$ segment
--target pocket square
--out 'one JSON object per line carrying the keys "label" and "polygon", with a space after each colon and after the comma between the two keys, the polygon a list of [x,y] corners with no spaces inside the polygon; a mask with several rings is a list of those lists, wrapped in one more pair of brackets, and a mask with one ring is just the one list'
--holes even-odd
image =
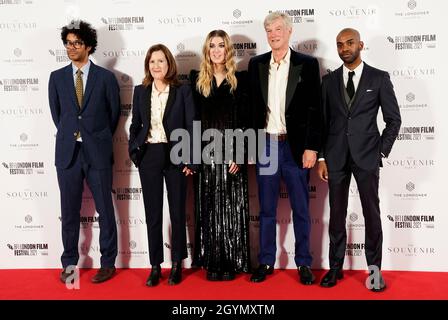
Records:
{"label": "pocket square", "polygon": [[370,89],[367,89],[366,92],[372,92],[374,90]]}

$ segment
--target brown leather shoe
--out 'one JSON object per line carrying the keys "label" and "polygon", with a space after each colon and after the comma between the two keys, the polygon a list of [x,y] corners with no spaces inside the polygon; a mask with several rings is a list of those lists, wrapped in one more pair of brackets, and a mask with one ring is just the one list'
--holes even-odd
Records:
{"label": "brown leather shoe", "polygon": [[[67,268],[64,268],[61,273],[60,275],[60,279],[62,283],[66,284],[69,277],[70,276],[74,273],[74,270],[71,271],[73,272],[69,272],[68,273]],[[72,280],[74,280],[73,278]]]}
{"label": "brown leather shoe", "polygon": [[96,274],[91,280],[94,283],[101,283],[108,280],[112,278],[115,273],[116,269],[115,267],[107,267],[103,268],[104,267],[100,268]]}

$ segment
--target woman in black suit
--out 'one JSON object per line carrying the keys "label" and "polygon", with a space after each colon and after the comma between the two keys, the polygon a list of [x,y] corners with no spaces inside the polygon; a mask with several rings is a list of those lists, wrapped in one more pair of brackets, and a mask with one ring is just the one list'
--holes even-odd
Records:
{"label": "woman in black suit", "polygon": [[169,285],[178,284],[181,280],[181,274],[182,260],[187,258],[185,205],[186,199],[186,176],[193,173],[191,166],[187,165],[188,161],[178,162],[170,158],[170,151],[177,141],[170,141],[170,134],[177,129],[182,129],[191,136],[195,111],[190,87],[186,85],[179,85],[177,78],[177,67],[173,56],[167,47],[161,44],[157,44],[149,48],[145,60],[145,77],[142,84],[135,87],[133,101],[132,122],[130,128],[129,151],[130,157],[139,170],[145,210],[150,258],[152,269],[146,283],[147,286],[154,286],[158,284],[161,277],[161,271],[160,264],[164,261],[163,250],[162,224],[163,220],[163,178],[166,184],[172,232],[171,247],[172,268],[168,281]]}

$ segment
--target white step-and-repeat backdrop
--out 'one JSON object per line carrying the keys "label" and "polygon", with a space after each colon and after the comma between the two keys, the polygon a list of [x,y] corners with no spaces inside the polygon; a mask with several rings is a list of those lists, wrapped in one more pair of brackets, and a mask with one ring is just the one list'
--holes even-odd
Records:
{"label": "white step-and-repeat backdrop", "polygon": [[[119,127],[114,137],[115,155],[113,194],[119,237],[119,255],[116,262],[119,267],[149,267],[148,248],[141,188],[138,173],[127,156],[128,131],[131,117],[133,87],[141,83],[144,73],[143,63],[147,49],[153,44],[161,42],[168,46],[176,56],[182,81],[188,81],[189,70],[199,67],[202,44],[207,33],[214,29],[224,29],[230,34],[234,43],[239,69],[244,70],[252,56],[268,51],[263,24],[264,17],[271,11],[281,10],[291,16],[294,28],[290,45],[295,49],[319,58],[322,75],[342,64],[336,52],[335,36],[345,26],[359,29],[365,44],[362,54],[365,61],[390,73],[402,114],[402,127],[390,158],[386,160],[381,171],[380,194],[384,236],[383,269],[448,271],[448,223],[446,194],[442,194],[447,182],[447,175],[444,169],[448,156],[445,145],[448,136],[443,122],[447,120],[446,90],[442,90],[442,77],[447,74],[446,47],[448,30],[442,17],[448,10],[448,5],[439,0],[355,0],[317,1],[306,0],[210,1],[67,0],[61,1],[39,0],[0,0],[0,262],[0,268],[60,268],[61,240],[59,193],[54,164],[55,129],[48,106],[47,85],[50,72],[70,63],[60,39],[60,28],[74,18],[81,18],[91,23],[98,31],[99,45],[91,60],[115,72],[121,88],[122,107]],[[329,215],[327,186],[319,181],[313,170],[310,185],[313,268],[328,268],[328,225]],[[348,239],[345,268],[366,269],[364,253],[364,222],[356,184],[352,182],[347,220]],[[98,218],[90,191],[86,188],[84,193],[79,248],[81,254],[80,267],[99,266]],[[278,257],[276,267],[294,268],[294,238],[287,190],[282,186],[278,214]],[[255,263],[258,248],[258,205],[254,169],[250,168],[251,249]],[[189,253],[193,247],[192,188],[188,188],[188,217],[187,221]],[[165,235],[165,267],[170,263],[169,218],[166,214]]]}

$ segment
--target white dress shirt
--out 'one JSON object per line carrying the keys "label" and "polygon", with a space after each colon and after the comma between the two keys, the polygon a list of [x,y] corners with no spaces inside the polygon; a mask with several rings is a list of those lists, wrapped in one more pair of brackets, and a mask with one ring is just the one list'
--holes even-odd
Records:
{"label": "white dress shirt", "polygon": [[348,72],[353,71],[356,73],[353,76],[352,80],[353,80],[355,92],[357,90],[362,73],[363,69],[364,63],[362,60],[361,63],[353,70],[348,69],[344,64],[343,67],[343,79],[345,88],[347,87],[347,83],[349,78]]}
{"label": "white dress shirt", "polygon": [[147,141],[150,143],[168,143],[167,139],[163,125],[162,121],[166,106],[169,94],[169,85],[161,92],[157,90],[154,82],[152,83],[151,100],[151,124],[149,132]]}

